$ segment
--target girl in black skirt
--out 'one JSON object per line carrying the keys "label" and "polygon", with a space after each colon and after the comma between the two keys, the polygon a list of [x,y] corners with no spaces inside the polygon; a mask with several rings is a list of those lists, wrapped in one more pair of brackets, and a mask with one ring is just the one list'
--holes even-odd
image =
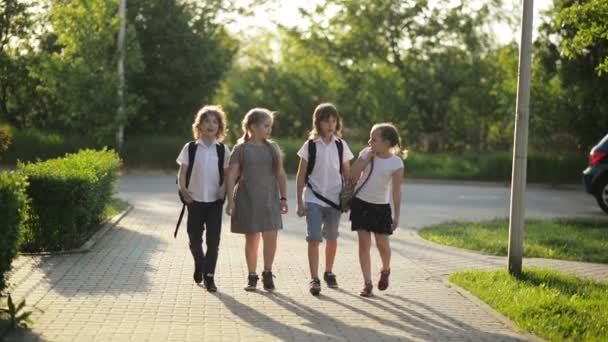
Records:
{"label": "girl in black skirt", "polygon": [[[370,253],[371,245],[371,236],[373,232],[382,262],[382,267],[378,284],[378,290],[387,290],[389,284],[391,249],[390,251],[389,237],[399,224],[401,193],[401,187],[404,164],[401,156],[400,139],[397,129],[392,124],[386,123],[373,125],[370,133],[369,146],[361,151],[358,159],[351,168],[351,181],[356,182],[358,191],[351,205],[350,219],[352,223],[352,230],[358,232],[359,250],[359,258],[364,280],[364,286],[360,295],[366,297],[372,296],[371,261]],[[390,203],[392,198],[392,211]]]}

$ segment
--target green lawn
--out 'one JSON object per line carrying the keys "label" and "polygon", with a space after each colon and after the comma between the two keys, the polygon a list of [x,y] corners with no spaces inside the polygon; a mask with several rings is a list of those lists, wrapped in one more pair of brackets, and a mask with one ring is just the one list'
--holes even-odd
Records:
{"label": "green lawn", "polygon": [[[525,257],[537,257],[603,263],[608,263],[608,220],[602,219],[557,219],[555,220],[530,220],[526,222],[525,231],[524,253]],[[493,255],[506,256],[508,251],[508,227],[509,223],[507,219],[498,219],[491,221],[474,223],[470,222],[452,222],[424,228],[420,233],[423,238],[441,244],[478,251]]]}
{"label": "green lawn", "polygon": [[507,270],[493,271],[471,271],[456,273],[450,276],[450,281],[469,291],[512,320],[521,328],[540,337],[553,341],[608,341],[608,284],[585,280],[542,269],[525,269],[520,280],[509,275]]}

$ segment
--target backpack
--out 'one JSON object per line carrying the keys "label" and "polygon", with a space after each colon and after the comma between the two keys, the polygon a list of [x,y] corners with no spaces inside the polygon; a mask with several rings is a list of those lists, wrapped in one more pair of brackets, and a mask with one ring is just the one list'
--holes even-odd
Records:
{"label": "backpack", "polygon": [[[188,150],[189,162],[187,171],[186,176],[186,188],[188,188],[196,155],[197,146],[196,141],[191,141],[188,145]],[[224,166],[225,148],[223,143],[216,144],[216,150],[218,158],[219,183],[221,187],[224,180]],[[181,193],[178,188],[178,194],[179,198],[183,205],[174,233],[174,238],[176,236],[184,214],[186,205],[187,205]],[[176,184],[178,184],[178,179],[176,179]]]}
{"label": "backpack", "polygon": [[309,155],[306,174],[305,183],[315,196],[335,209],[344,212],[349,211],[352,200],[359,192],[368,181],[373,171],[374,166],[373,159],[371,161],[369,174],[359,188],[355,188],[355,184],[349,184],[351,183],[344,184],[343,174],[343,151],[344,149],[342,139],[336,139],[336,145],[337,145],[340,163],[339,167],[340,177],[343,183],[339,196],[339,203],[337,204],[321,195],[313,189],[309,181],[309,177],[313,170],[316,157],[316,145],[311,138],[308,142],[308,155]]}
{"label": "backpack", "polygon": [[[308,188],[312,191],[314,195],[322,201],[334,208],[334,209],[342,211],[342,206],[326,198],[314,190],[311,185],[309,181],[309,177],[312,172],[313,171],[316,159],[316,144],[313,139],[308,139],[308,159],[305,182]],[[343,162],[342,164],[344,147],[341,139],[336,139],[335,142],[338,150],[339,160],[339,172],[340,178],[343,182]]]}

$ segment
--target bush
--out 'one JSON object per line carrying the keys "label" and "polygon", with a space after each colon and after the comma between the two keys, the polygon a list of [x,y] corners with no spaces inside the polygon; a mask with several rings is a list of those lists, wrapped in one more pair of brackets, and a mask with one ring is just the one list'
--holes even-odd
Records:
{"label": "bush", "polygon": [[16,255],[18,247],[19,230],[27,217],[27,200],[25,191],[27,184],[25,177],[14,173],[2,172],[0,175],[0,218],[0,253],[0,292],[6,288],[5,273],[9,271],[13,259]]}
{"label": "bush", "polygon": [[102,220],[104,208],[110,200],[113,190],[113,184],[117,178],[121,164],[119,156],[113,151],[104,149],[100,151],[84,150],[74,154],[68,154],[63,158],[52,159],[42,162],[25,164],[19,163],[18,171],[28,177],[30,185],[26,191],[31,200],[31,217],[22,232],[22,241],[21,250],[26,252],[62,250],[76,247],[90,235],[92,230]]}
{"label": "bush", "polygon": [[12,137],[13,142],[4,155],[2,162],[7,165],[16,166],[18,160],[24,162],[31,162],[61,157],[68,153],[74,153],[83,148],[93,148],[100,147],[95,144],[86,137],[61,135],[52,133],[45,133],[32,129],[24,130],[10,129],[9,133]]}

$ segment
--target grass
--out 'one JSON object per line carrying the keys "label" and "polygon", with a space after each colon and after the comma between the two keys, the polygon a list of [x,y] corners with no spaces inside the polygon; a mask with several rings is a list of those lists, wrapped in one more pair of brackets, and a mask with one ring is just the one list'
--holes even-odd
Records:
{"label": "grass", "polygon": [[510,276],[506,270],[494,271],[470,271],[455,273],[450,276],[449,280],[467,290],[516,323],[519,328],[551,341],[608,341],[608,284],[586,280],[544,269],[525,269],[520,279]]}
{"label": "grass", "polygon": [[[589,262],[608,263],[608,220],[598,219],[557,219],[555,220],[530,220],[526,222],[525,231],[524,253],[525,257],[537,257]],[[424,228],[420,233],[423,238],[440,244],[478,251],[491,255],[506,256],[508,251],[508,227],[509,223],[507,219],[498,219],[493,221],[477,222],[452,222]]]}
{"label": "grass", "polygon": [[125,210],[129,207],[129,203],[126,201],[122,199],[116,197],[112,197],[110,201],[104,209],[103,216],[104,220],[108,220],[117,215]]}

